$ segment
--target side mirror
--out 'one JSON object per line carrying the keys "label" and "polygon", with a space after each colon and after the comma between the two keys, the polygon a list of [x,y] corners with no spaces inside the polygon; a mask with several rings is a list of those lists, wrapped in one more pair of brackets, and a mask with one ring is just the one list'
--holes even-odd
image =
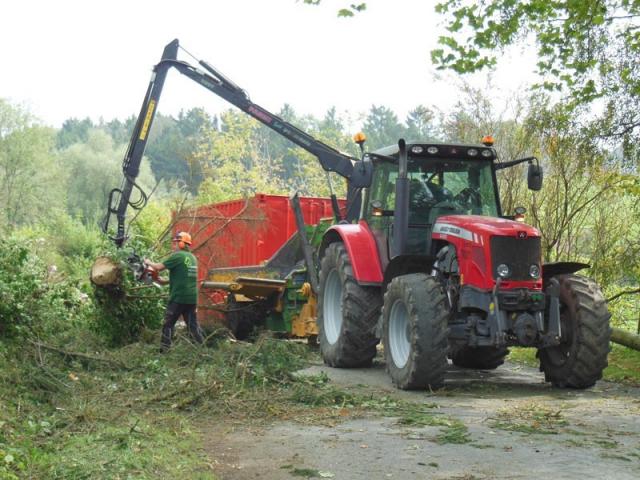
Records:
{"label": "side mirror", "polygon": [[527,177],[528,183],[528,189],[535,191],[540,191],[542,187],[543,181],[543,175],[542,166],[534,164],[529,164],[528,169],[528,173]]}

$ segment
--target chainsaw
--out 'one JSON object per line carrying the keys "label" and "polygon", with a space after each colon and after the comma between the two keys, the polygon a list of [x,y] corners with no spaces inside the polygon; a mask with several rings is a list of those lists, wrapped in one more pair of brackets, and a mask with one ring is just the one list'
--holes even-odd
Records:
{"label": "chainsaw", "polygon": [[142,258],[134,251],[127,259],[128,266],[134,275],[135,280],[144,284],[160,286],[158,275],[158,271],[145,264]]}

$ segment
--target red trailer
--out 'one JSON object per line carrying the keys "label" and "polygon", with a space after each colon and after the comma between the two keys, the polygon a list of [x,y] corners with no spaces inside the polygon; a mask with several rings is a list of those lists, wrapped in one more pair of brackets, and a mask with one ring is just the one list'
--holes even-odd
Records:
{"label": "red trailer", "polygon": [[[199,261],[199,281],[208,280],[211,269],[219,269],[225,267],[247,267],[265,265],[297,231],[294,213],[287,196],[263,194],[259,193],[250,198],[223,202],[201,206],[181,211],[175,214],[174,231],[188,231],[193,239],[192,251]],[[300,203],[305,224],[312,225],[319,223],[320,219],[333,216],[330,198],[300,197]],[[220,316],[210,306],[224,302],[225,294],[219,291],[201,290],[198,318],[202,325],[209,325],[220,320]],[[339,200],[340,208],[344,209],[346,202]],[[229,269],[235,274],[237,270]],[[233,280],[231,273],[229,279]]]}

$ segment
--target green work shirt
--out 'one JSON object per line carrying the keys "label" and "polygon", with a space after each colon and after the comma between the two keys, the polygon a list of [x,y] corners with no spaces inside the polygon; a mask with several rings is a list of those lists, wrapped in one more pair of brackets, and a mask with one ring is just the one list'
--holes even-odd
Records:
{"label": "green work shirt", "polygon": [[175,252],[163,262],[164,266],[170,271],[169,281],[170,291],[169,302],[185,304],[197,304],[197,260],[193,254],[184,250],[180,250]]}

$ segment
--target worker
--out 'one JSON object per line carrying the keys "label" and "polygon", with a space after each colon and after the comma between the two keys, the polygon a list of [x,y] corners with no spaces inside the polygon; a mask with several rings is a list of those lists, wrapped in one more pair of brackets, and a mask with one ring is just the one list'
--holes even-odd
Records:
{"label": "worker", "polygon": [[178,232],[173,239],[174,251],[168,258],[161,263],[156,263],[145,257],[144,263],[158,272],[169,269],[169,280],[160,281],[164,284],[168,283],[170,292],[168,303],[166,308],[161,340],[161,352],[166,352],[171,345],[172,333],[178,319],[182,316],[188,328],[191,337],[199,344],[203,343],[203,337],[197,322],[196,314],[197,300],[197,260],[190,250],[192,242],[190,234],[186,232]]}

